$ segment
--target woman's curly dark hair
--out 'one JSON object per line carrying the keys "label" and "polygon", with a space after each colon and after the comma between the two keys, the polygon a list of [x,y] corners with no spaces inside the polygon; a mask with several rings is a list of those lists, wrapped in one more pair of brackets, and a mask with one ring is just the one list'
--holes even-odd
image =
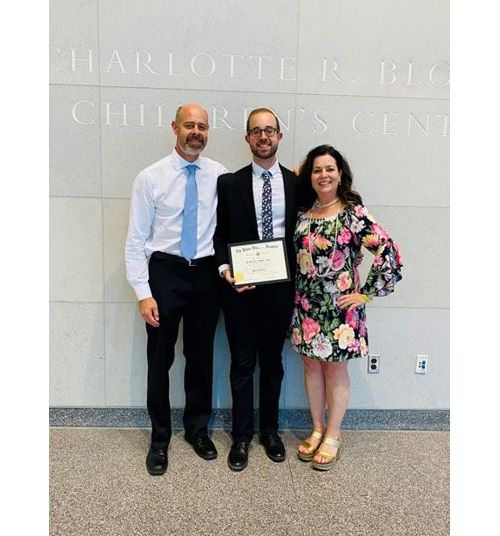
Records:
{"label": "woman's curly dark hair", "polygon": [[326,155],[331,155],[335,160],[339,171],[342,171],[341,181],[337,191],[337,195],[343,204],[352,206],[358,204],[362,204],[362,198],[352,187],[353,180],[351,171],[348,163],[340,153],[335,148],[330,145],[321,145],[312,149],[307,155],[299,170],[298,183],[298,204],[299,210],[304,211],[310,209],[317,197],[311,183],[311,178],[314,161],[316,157]]}

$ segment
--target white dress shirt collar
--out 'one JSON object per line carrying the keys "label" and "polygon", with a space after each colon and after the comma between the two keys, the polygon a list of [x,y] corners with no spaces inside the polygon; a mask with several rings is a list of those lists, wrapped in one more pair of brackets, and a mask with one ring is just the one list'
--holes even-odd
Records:
{"label": "white dress shirt collar", "polygon": [[172,162],[175,168],[175,169],[179,170],[184,168],[189,165],[194,165],[199,169],[201,168],[200,163],[200,158],[198,157],[195,161],[191,162],[188,161],[181,157],[181,155],[177,152],[178,151],[174,148],[172,152]]}
{"label": "white dress shirt collar", "polygon": [[270,172],[272,176],[276,176],[276,174],[281,174],[281,170],[277,159],[274,164],[267,170],[263,168],[256,163],[252,161],[252,170],[254,175],[258,177],[262,177],[261,176],[264,171],[268,171]]}

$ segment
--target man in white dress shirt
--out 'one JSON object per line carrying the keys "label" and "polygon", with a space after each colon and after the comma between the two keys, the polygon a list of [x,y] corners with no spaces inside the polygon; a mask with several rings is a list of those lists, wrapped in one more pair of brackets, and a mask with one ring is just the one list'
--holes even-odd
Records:
{"label": "man in white dress shirt", "polygon": [[216,459],[217,451],[208,434],[208,424],[212,408],[213,341],[219,312],[219,278],[214,256],[213,236],[216,223],[217,189],[217,177],[228,170],[221,164],[200,155],[207,143],[209,126],[207,111],[199,104],[187,104],[178,108],[172,128],[176,136],[176,144],[172,153],[141,171],[135,180],[131,198],[129,227],[125,250],[127,278],[138,298],[140,313],[146,322],[148,371],[147,384],[147,405],[152,427],[151,444],[146,460],[147,471],[152,475],[160,475],[166,472],[168,464],[168,447],[172,434],[169,393],[169,371],[173,362],[180,320],[183,319],[183,339],[185,362],[184,384],[186,399],[183,417],[185,437],[198,455],[207,460]]}

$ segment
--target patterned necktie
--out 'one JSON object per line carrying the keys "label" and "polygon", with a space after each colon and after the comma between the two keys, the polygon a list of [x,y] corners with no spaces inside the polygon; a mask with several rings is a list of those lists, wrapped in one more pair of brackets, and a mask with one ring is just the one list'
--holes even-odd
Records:
{"label": "patterned necktie", "polygon": [[188,171],[188,177],[186,185],[183,219],[180,248],[181,255],[186,259],[190,260],[196,255],[197,249],[197,224],[198,202],[198,195],[195,177],[197,165],[189,165],[185,167]]}
{"label": "patterned necktie", "polygon": [[271,175],[268,171],[264,171],[261,176],[263,180],[262,199],[262,239],[273,239],[273,228],[272,205],[272,198]]}

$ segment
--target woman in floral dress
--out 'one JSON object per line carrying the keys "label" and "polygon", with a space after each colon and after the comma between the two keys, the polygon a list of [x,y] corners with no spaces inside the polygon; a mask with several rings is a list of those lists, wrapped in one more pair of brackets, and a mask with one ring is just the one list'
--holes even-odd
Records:
{"label": "woman in floral dress", "polygon": [[[348,164],[339,152],[329,145],[322,145],[310,151],[301,167],[299,175],[301,205],[305,211],[298,218],[295,234],[297,265],[295,307],[291,324],[291,343],[301,355],[304,365],[305,383],[313,424],[313,433],[298,446],[298,457],[304,461],[311,461],[314,468],[327,471],[340,456],[340,428],[348,403],[350,384],[347,364],[350,359],[368,356],[368,339],[366,325],[365,304],[375,296],[384,296],[393,291],[395,283],[400,280],[402,264],[398,247],[362,204],[361,196],[352,189],[352,175]],[[375,256],[365,284],[361,286],[358,270],[362,257],[362,246]],[[325,405],[327,409],[327,419],[325,424]]]}

